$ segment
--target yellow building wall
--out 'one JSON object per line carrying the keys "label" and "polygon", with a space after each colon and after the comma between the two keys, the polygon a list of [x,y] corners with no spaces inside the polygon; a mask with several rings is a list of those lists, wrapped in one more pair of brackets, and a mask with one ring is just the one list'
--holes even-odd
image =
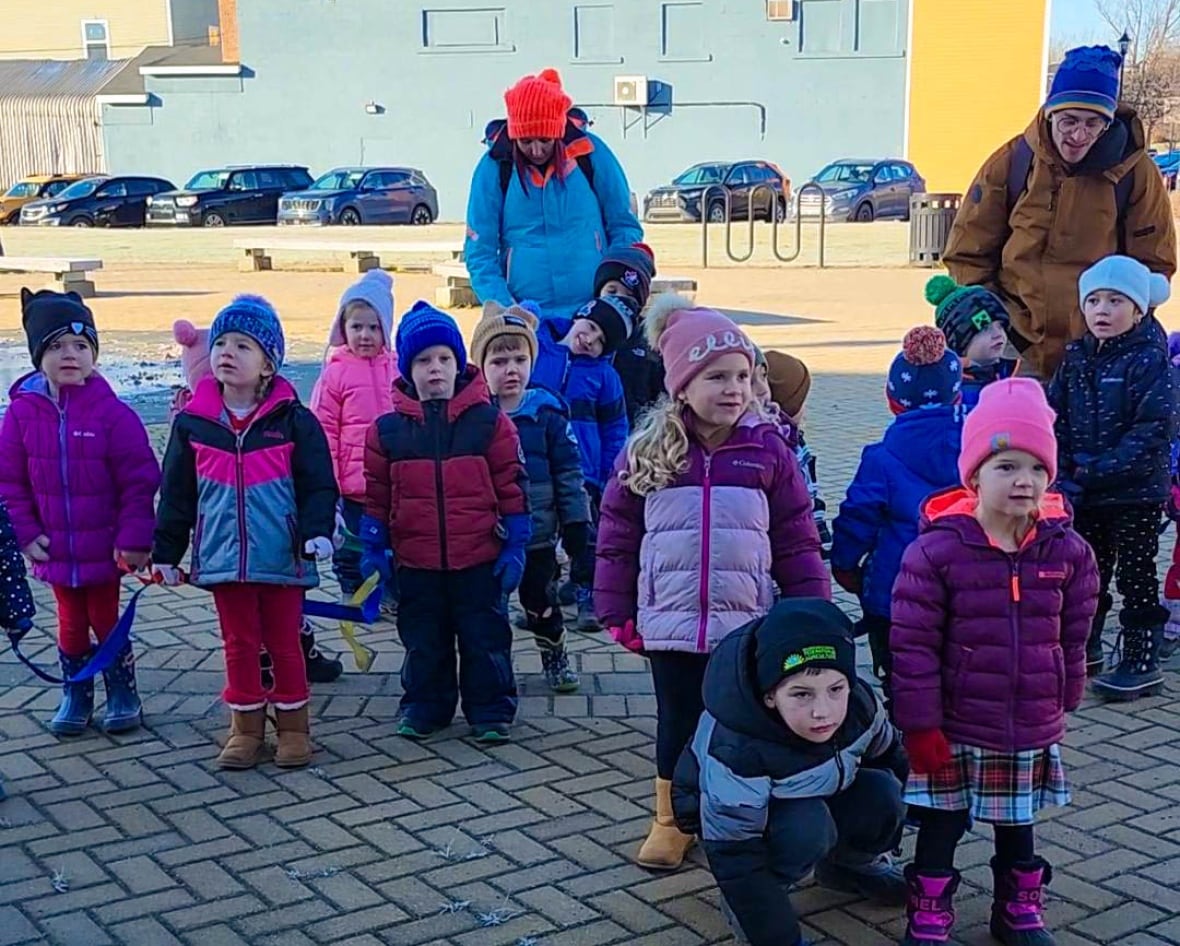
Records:
{"label": "yellow building wall", "polygon": [[71,60],[83,58],[82,20],[106,20],[110,48],[109,59],[126,59],[136,55],[147,45],[169,45],[169,0],[1,0],[0,5],[0,59],[44,59]]}
{"label": "yellow building wall", "polygon": [[984,160],[1007,140],[1025,130],[1041,104],[1045,81],[1046,9],[1050,0],[912,0],[911,21],[908,156],[927,181],[930,192],[965,192]]}

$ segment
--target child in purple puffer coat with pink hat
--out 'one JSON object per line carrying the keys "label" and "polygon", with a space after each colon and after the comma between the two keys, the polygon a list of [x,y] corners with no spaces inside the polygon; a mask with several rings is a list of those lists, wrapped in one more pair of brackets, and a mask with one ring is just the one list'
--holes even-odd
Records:
{"label": "child in purple puffer coat with pink hat", "polygon": [[710,652],[728,633],[769,611],[777,596],[830,599],[830,583],[822,561],[811,501],[797,462],[779,426],[762,419],[752,401],[754,347],[739,327],[723,314],[666,294],[650,305],[645,321],[649,342],[664,361],[666,394],[647,412],[619,458],[603,493],[593,596],[598,617],[619,642],[649,657],[657,704],[655,820],[636,861],[653,869],[677,869],[693,839],[677,829],[671,805],[671,780],[677,761],[695,730],[703,708],[702,683]]}
{"label": "child in purple puffer coat with pink hat", "polygon": [[959,468],[963,486],[933,495],[924,505],[920,536],[906,549],[893,590],[891,636],[894,719],[903,732],[912,767],[904,798],[920,822],[914,861],[905,871],[911,894],[903,946],[947,943],[954,923],[953,897],[961,876],[953,867],[955,849],[972,819],[994,825],[992,936],[1007,946],[1053,946],[1041,914],[1042,889],[1051,877],[1049,864],[1035,853],[1033,826],[1038,809],[1070,802],[1059,745],[1065,734],[1065,715],[1080,706],[1085,686],[1085,646],[1097,606],[1098,572],[1092,550],[1072,527],[1070,511],[1059,494],[1046,492],[1058,473],[1054,415],[1038,382],[1022,378],[997,381],[983,388],[977,405],[964,422]]}

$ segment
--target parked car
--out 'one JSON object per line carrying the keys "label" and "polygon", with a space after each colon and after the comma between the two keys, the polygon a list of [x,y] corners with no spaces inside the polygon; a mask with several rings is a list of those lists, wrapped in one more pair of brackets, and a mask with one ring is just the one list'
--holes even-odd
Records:
{"label": "parked car", "polygon": [[238,224],[275,224],[277,219],[279,198],[286,192],[308,189],[313,181],[306,167],[290,165],[248,165],[198,171],[183,188],[155,196],[148,208],[148,226],[194,226],[217,227]]}
{"label": "parked car", "polygon": [[63,189],[85,176],[74,174],[55,174],[53,175],[31,175],[16,182],[0,198],[0,225],[20,224],[20,209],[26,204],[32,201],[56,196]]}
{"label": "parked car", "polygon": [[52,197],[29,202],[21,208],[20,225],[92,227],[140,227],[144,225],[146,206],[153,195],[170,190],[175,186],[162,178],[133,176],[92,176],[80,179],[69,185]]}
{"label": "parked car", "polygon": [[1152,155],[1153,160],[1159,169],[1169,190],[1175,190],[1177,186],[1177,178],[1180,171],[1180,149]]}
{"label": "parked car", "polygon": [[[724,222],[726,218],[726,192],[729,196],[730,216],[734,219],[748,219],[752,211],[756,218],[785,220],[790,200],[790,181],[775,164],[763,160],[748,160],[730,163],[711,162],[694,165],[675,177],[671,183],[651,190],[644,198],[644,222],[699,222],[706,213],[710,222]],[[707,207],[701,208],[702,199],[707,200]]]}
{"label": "parked car", "polygon": [[400,224],[428,225],[436,219],[438,211],[437,193],[422,171],[405,167],[342,167],[327,172],[306,189],[285,193],[280,197],[277,221],[279,225],[323,225]]}
{"label": "parked car", "polygon": [[[910,196],[926,191],[926,182],[911,163],[897,159],[842,159],[826,165],[809,183],[817,183],[826,194],[825,215],[828,219],[867,222],[882,218],[909,219]],[[801,190],[795,210],[804,217],[819,217],[822,198],[813,189]]]}

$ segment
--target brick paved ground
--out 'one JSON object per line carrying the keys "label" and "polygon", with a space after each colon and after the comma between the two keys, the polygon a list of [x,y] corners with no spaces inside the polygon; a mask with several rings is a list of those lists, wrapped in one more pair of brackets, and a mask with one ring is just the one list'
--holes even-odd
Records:
{"label": "brick paved ground", "polygon": [[[477,748],[459,728],[422,747],[393,736],[399,654],[391,627],[381,624],[368,637],[380,654],[371,674],[350,674],[313,696],[315,768],[282,774],[269,763],[250,773],[220,773],[211,764],[225,721],[218,699],[222,663],[210,601],[201,591],[159,589],[146,597],[137,630],[147,727],[136,735],[59,741],[43,728],[57,694],[37,684],[6,653],[0,657],[0,763],[11,797],[0,805],[0,945],[26,943],[227,946],[231,944],[537,946],[679,946],[729,942],[713,885],[699,858],[676,875],[655,875],[636,867],[630,858],[648,823],[655,707],[644,663],[595,636],[575,636],[572,646],[582,678],[581,693],[554,698],[545,691],[534,646],[521,634],[515,658],[523,698],[513,743],[499,748]],[[1119,710],[1089,704],[1073,719],[1066,755],[1075,788],[1075,805],[1046,819],[1039,830],[1042,851],[1056,867],[1048,913],[1061,946],[1180,944],[1180,717],[1174,672],[1166,695]],[[880,374],[818,375],[811,403],[812,438],[834,508],[854,469],[859,447],[884,423]],[[894,942],[902,927],[900,913],[807,886],[794,897],[816,942],[869,946]],[[968,882],[960,899],[962,943],[986,944],[989,840],[973,834],[958,853]],[[50,637],[34,633],[43,660],[51,657]],[[42,626],[48,626],[49,597],[39,593]],[[321,638],[343,649],[329,629]]]}

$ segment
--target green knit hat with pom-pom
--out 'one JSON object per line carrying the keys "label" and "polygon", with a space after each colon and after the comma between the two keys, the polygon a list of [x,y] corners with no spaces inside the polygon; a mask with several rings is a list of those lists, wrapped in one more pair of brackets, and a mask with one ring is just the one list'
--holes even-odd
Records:
{"label": "green knit hat with pom-pom", "polygon": [[994,322],[1000,322],[1006,327],[1009,322],[1009,316],[1001,299],[991,291],[981,286],[960,286],[950,275],[940,274],[932,277],[926,284],[925,295],[928,302],[935,306],[935,324],[944,334],[951,349],[961,357],[965,355],[966,350],[975,335],[985,330]]}

